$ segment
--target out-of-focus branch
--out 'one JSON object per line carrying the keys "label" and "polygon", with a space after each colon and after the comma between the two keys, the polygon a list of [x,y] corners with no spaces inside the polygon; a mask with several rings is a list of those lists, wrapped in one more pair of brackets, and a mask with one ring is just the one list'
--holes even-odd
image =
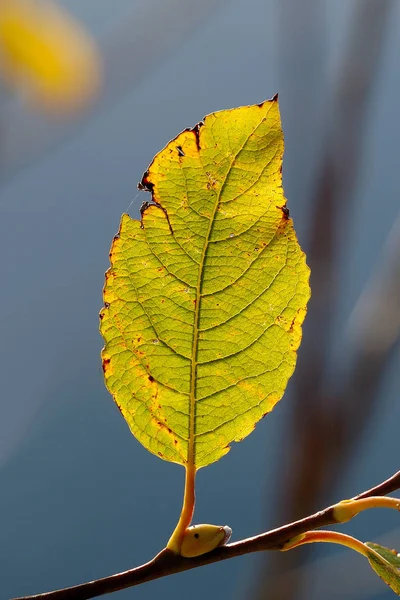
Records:
{"label": "out-of-focus branch", "polygon": [[372,357],[378,357],[387,353],[388,349],[392,348],[398,339],[400,331],[400,216],[398,216],[393,226],[384,249],[383,255],[375,271],[362,294],[351,316],[349,332],[349,344],[354,348],[358,355],[362,352]]}
{"label": "out-of-focus branch", "polygon": [[[331,416],[338,414],[341,405],[345,409],[350,405],[358,404],[359,395],[350,402],[327,402],[324,380],[330,347],[332,319],[337,301],[337,226],[341,225],[341,240],[347,223],[350,234],[352,199],[361,157],[365,116],[383,44],[391,4],[391,0],[360,0],[354,16],[354,25],[349,34],[349,45],[344,57],[333,109],[333,117],[325,147],[325,156],[322,163],[316,188],[308,258],[312,273],[311,280],[313,299],[308,320],[308,335],[304,341],[300,356],[296,381],[293,432],[302,438],[295,444],[300,450],[295,470],[291,472],[288,484],[291,489],[290,497],[293,506],[301,507],[314,503],[324,486],[324,479],[331,480],[330,460],[337,464],[338,438],[344,443],[343,432],[332,426]],[[352,373],[341,395],[346,396],[355,389],[351,381],[355,379]],[[342,413],[337,419],[338,428],[342,422],[349,425],[348,416]],[[365,356],[365,347],[358,350]],[[355,359],[355,365],[361,361]]]}
{"label": "out-of-focus branch", "polygon": [[[274,530],[221,547],[207,554],[194,558],[188,559],[175,554],[168,549],[164,549],[149,562],[130,570],[101,579],[76,586],[55,591],[21,598],[14,600],[87,600],[91,598],[124,589],[166,576],[253,552],[269,550],[282,550],[286,542],[299,535],[308,531],[325,526],[338,523],[335,517],[335,510],[336,504],[312,515]],[[355,497],[354,500],[385,495],[400,488],[400,471],[387,480]]]}
{"label": "out-of-focus branch", "polygon": [[[330,348],[332,323],[337,303],[337,287],[338,225],[341,225],[341,241],[350,232],[351,214],[358,169],[361,160],[365,118],[384,43],[386,29],[393,0],[360,0],[356,7],[334,94],[331,117],[327,130],[323,155],[317,177],[312,206],[312,220],[307,254],[311,272],[312,302],[310,306],[305,339],[301,350],[297,369],[293,415],[289,436],[292,441],[290,448],[296,448],[296,456],[285,455],[283,473],[277,493],[280,519],[296,518],[300,512],[308,512],[313,509],[323,494],[329,494],[336,483],[338,474],[344,469],[348,455],[365,423],[387,360],[389,348],[372,357],[364,346],[358,347],[351,371],[343,389],[334,395],[326,390],[325,379]],[[260,599],[287,600],[296,597],[300,586],[300,580],[292,578],[286,587],[281,587],[283,562],[274,559],[267,568],[263,567],[255,597]],[[300,559],[298,554],[292,553],[283,568],[295,569]],[[361,404],[363,420],[359,420]]]}

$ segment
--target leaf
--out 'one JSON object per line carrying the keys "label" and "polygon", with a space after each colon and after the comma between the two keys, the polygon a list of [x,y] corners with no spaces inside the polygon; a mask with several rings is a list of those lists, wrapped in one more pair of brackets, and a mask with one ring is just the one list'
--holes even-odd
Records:
{"label": "leaf", "polygon": [[111,267],[106,274],[101,329],[106,344],[102,354],[106,384],[135,436],[150,451],[169,461],[200,468],[215,461],[228,452],[231,441],[240,441],[254,429],[255,425],[280,399],[293,372],[309,295],[309,271],[296,237],[283,194],[281,177],[283,142],[277,98],[260,104],[212,113],[192,129],[183,131],[155,156],[139,187],[151,191],[153,203],[144,206],[141,223],[123,214],[118,235],[114,239],[110,255]]}
{"label": "leaf", "polygon": [[372,568],[391,589],[398,595],[400,595],[400,555],[395,550],[391,550],[375,543],[367,542],[365,545],[373,552],[368,552],[367,557]]}

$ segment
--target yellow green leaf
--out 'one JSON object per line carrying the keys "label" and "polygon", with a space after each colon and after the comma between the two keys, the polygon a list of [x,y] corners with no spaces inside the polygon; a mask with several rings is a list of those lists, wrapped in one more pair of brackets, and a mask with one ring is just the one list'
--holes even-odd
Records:
{"label": "yellow green leaf", "polygon": [[256,424],[280,399],[293,372],[309,295],[309,270],[296,236],[283,193],[281,176],[283,145],[278,103],[275,98],[261,104],[212,113],[192,129],[183,131],[156,156],[143,177],[141,188],[151,191],[153,203],[143,209],[141,222],[124,215],[110,252],[111,268],[107,271],[104,292],[105,306],[101,313],[101,331],[106,343],[102,355],[106,384],[134,435],[150,451],[164,459],[197,469],[215,461],[228,452],[231,442],[241,440],[253,430]]}
{"label": "yellow green leaf", "polygon": [[367,552],[367,557],[372,568],[391,589],[398,595],[400,595],[400,555],[395,550],[391,550],[375,543],[367,542],[365,545],[371,550]]}

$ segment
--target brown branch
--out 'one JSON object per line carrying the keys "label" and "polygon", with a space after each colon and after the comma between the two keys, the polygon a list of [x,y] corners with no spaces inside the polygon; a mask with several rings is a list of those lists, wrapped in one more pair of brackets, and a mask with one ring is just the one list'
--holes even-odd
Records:
{"label": "brown branch", "polygon": [[[332,505],[314,514],[265,533],[224,546],[202,556],[190,559],[179,556],[167,549],[163,550],[150,561],[133,569],[107,577],[75,586],[37,595],[23,597],[13,600],[87,600],[94,597],[128,588],[169,575],[250,553],[268,550],[280,550],[287,541],[300,534],[325,526],[338,523],[334,516],[334,506]],[[378,485],[358,495],[354,499],[386,495],[400,488],[400,470],[390,478]]]}

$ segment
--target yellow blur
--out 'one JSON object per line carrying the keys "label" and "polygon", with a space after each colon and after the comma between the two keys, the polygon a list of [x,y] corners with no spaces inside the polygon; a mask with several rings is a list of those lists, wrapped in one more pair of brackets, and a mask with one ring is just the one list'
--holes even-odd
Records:
{"label": "yellow blur", "polygon": [[36,0],[0,0],[0,74],[13,89],[27,97],[29,103],[46,111],[58,114],[69,113],[82,107],[92,100],[99,86],[100,80],[100,60],[96,48],[89,35],[59,7],[53,3]]}

